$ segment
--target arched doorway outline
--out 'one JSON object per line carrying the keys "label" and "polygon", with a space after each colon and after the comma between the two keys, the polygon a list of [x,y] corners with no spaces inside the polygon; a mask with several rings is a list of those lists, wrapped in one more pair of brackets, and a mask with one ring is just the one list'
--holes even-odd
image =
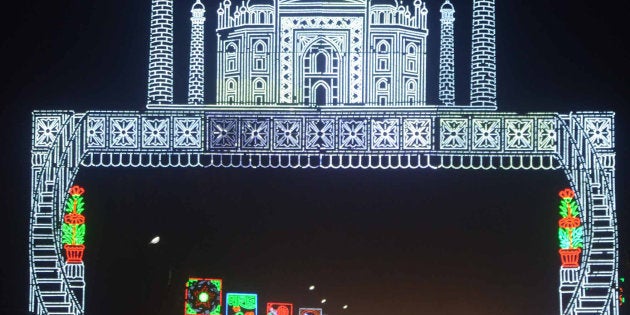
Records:
{"label": "arched doorway outline", "polygon": [[[317,106],[324,106],[328,104],[331,104],[332,100],[331,99],[331,87],[325,82],[321,80],[316,82],[313,84],[312,89],[314,91],[315,99],[314,105]],[[323,92],[323,98],[322,96],[320,92],[320,91]]]}
{"label": "arched doorway outline", "polygon": [[[347,61],[342,53],[342,47],[331,40],[326,36],[321,34],[317,35],[312,34],[308,43],[304,47],[297,60],[302,70],[297,73],[296,78],[299,83],[295,86],[300,87],[296,93],[302,97],[302,103],[308,106],[312,106],[313,92],[316,84],[321,81],[326,82],[328,87],[328,100],[326,105],[336,105],[346,103],[345,91],[347,88],[344,81]],[[324,58],[326,63],[323,68],[320,63]]]}

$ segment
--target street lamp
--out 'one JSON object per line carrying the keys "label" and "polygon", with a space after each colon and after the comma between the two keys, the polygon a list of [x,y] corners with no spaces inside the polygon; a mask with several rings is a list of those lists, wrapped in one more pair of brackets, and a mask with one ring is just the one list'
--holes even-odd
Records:
{"label": "street lamp", "polygon": [[159,236],[155,236],[149,243],[149,244],[154,245],[159,243],[160,242],[160,238]]}

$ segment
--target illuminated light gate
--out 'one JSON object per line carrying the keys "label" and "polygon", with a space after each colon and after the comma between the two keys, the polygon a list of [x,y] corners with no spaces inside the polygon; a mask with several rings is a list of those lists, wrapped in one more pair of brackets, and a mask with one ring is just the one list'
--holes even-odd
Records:
{"label": "illuminated light gate", "polygon": [[[78,281],[83,283],[83,277],[70,278],[61,255],[60,235],[54,223],[60,220],[67,194],[79,169],[83,167],[190,167],[387,169],[407,168],[564,170],[572,188],[576,191],[586,236],[580,269],[560,269],[562,301],[565,314],[573,314],[584,308],[602,314],[618,314],[617,295],[617,232],[615,211],[613,113],[532,114],[526,115],[481,112],[432,114],[409,110],[306,110],[290,113],[279,111],[236,111],[227,109],[208,111],[82,112],[34,112],[32,164],[33,172],[30,257],[32,306],[42,314],[46,308],[63,307],[69,313],[81,313],[83,295],[72,291]],[[70,299],[58,304],[48,301],[48,297],[66,293]]]}
{"label": "illuminated light gate", "polygon": [[[314,108],[283,103],[284,95],[262,95],[264,102],[281,105],[244,106],[257,95],[256,84],[248,94],[237,85],[243,77],[218,77],[219,102],[241,104],[241,106],[215,105],[174,105],[165,100],[149,105],[146,111],[90,111],[83,113],[68,111],[37,111],[33,112],[31,209],[29,245],[30,285],[29,310],[37,314],[84,314],[85,279],[83,263],[66,264],[62,249],[61,228],[68,191],[73,185],[77,172],[83,167],[201,167],[269,168],[399,169],[493,169],[564,170],[578,204],[584,233],[584,239],[579,268],[560,267],[560,314],[595,314],[618,315],[618,237],[616,217],[614,112],[543,113],[519,114],[494,112],[494,98],[482,99],[494,93],[492,78],[489,93],[483,92],[489,82],[473,86],[479,106],[424,106],[425,74],[418,72],[419,78],[414,88],[410,106],[400,106],[400,102],[383,102],[397,106],[379,106],[377,84],[365,91],[369,106],[339,104]],[[415,0],[414,16],[394,6],[391,12],[406,17],[399,20],[422,30],[426,25],[426,9],[421,1]],[[424,71],[424,43],[421,35],[410,50],[419,53],[406,61],[412,69]],[[363,73],[339,90],[351,101],[364,96],[351,83],[373,76]],[[258,6],[236,11],[258,17],[258,23],[266,25],[276,20]],[[289,99],[294,88],[283,77],[277,86],[264,87],[270,91],[286,91]],[[230,61],[233,52],[231,48],[219,53],[219,58],[228,70],[236,65]],[[384,64],[399,57],[378,52],[372,65]],[[386,5],[369,9],[376,22],[390,10]],[[475,0],[475,10],[494,10],[493,1]],[[154,7],[161,10],[172,5],[171,0],[153,0]],[[343,0],[334,4],[345,3],[350,7],[368,4],[361,0]],[[220,5],[219,14],[232,14],[227,0]],[[256,79],[269,85],[275,74],[268,73]],[[150,85],[157,96],[163,87],[150,79]],[[154,26],[161,29],[169,26],[169,19],[163,19]],[[280,5],[292,6],[301,0],[279,0]],[[389,97],[409,94],[400,86]],[[219,27],[240,21],[220,18]],[[151,73],[152,77],[170,74],[154,68]],[[266,70],[269,60],[255,61]],[[272,40],[263,43],[261,57]],[[484,38],[479,45],[487,45],[492,39]],[[383,82],[390,82],[394,74],[389,73]],[[472,74],[487,71],[473,67]],[[479,77],[494,77],[489,71]],[[408,76],[409,81],[416,82],[416,77]],[[351,23],[347,27],[354,30],[357,26]],[[299,31],[309,36],[309,29]],[[170,50],[162,45],[155,49]],[[159,40],[170,42],[168,36]],[[350,60],[358,65],[364,61]],[[478,14],[484,20],[488,14]]]}

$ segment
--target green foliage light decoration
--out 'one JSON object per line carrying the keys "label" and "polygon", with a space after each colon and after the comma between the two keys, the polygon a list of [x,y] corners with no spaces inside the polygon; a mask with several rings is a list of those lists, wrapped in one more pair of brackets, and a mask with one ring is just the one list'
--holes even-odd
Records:
{"label": "green foliage light decoration", "polygon": [[83,256],[86,229],[85,224],[85,218],[82,214],[85,209],[85,203],[83,197],[84,189],[79,186],[74,186],[69,190],[70,198],[66,201],[65,210],[64,222],[62,225],[62,242],[66,251],[67,263],[81,263]]}
{"label": "green foliage light decoration", "polygon": [[559,213],[562,218],[559,221],[559,226],[558,235],[560,248],[559,252],[562,260],[562,266],[568,268],[575,268],[579,267],[579,257],[583,243],[583,229],[579,215],[579,210],[577,202],[575,200],[575,192],[568,188],[561,191],[558,195],[562,198],[559,207]]}

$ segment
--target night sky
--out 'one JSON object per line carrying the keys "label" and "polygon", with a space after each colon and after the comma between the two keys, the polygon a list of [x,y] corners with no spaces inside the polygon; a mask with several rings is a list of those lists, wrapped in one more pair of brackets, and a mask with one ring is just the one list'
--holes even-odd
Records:
{"label": "night sky", "polygon": [[[569,184],[561,171],[340,170],[210,169],[94,169],[81,169],[75,182],[86,188],[87,240],[86,245],[87,315],[182,314],[185,280],[190,276],[223,278],[227,292],[258,292],[260,313],[267,301],[292,301],[298,306],[319,306],[319,300],[326,297],[325,313],[332,315],[385,314],[558,314],[557,192]],[[3,56],[0,155],[3,168],[3,208],[5,215],[0,234],[7,245],[0,271],[0,313],[26,314],[28,295],[27,239],[29,211],[31,111],[36,109],[95,110],[141,110],[145,109],[150,0],[50,1],[20,1],[4,11],[2,45]],[[627,245],[628,216],[628,143],[630,92],[629,83],[630,64],[625,46],[629,35],[624,1],[497,1],[497,37],[498,99],[500,112],[563,112],[586,110],[609,110],[617,112],[617,207],[621,233],[621,275],[630,276],[630,253]],[[456,0],[456,32],[457,104],[468,103],[471,1]],[[186,97],[190,1],[177,1],[175,9],[176,102],[184,104]],[[439,7],[442,1],[429,0],[428,103],[436,103],[439,48]],[[207,101],[214,102],[215,50],[215,19],[218,2],[207,0]],[[160,234],[162,241],[157,247],[147,245],[152,236]],[[313,293],[306,290],[311,283],[318,287]]]}

